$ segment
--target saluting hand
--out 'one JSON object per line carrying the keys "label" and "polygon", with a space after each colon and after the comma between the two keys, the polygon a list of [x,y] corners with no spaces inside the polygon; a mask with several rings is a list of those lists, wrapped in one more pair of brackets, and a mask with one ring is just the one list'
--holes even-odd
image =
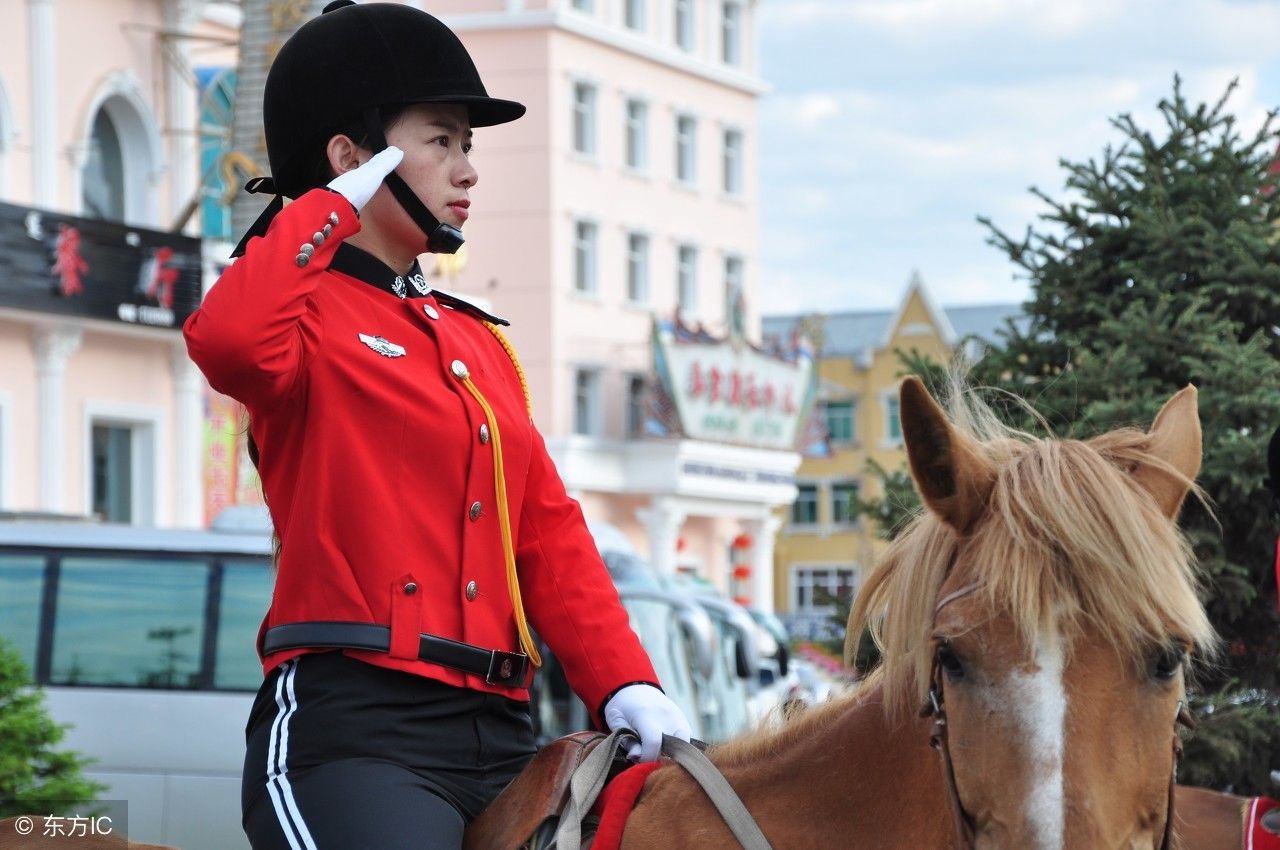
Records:
{"label": "saluting hand", "polygon": [[604,707],[604,719],[611,731],[620,728],[627,728],[637,733],[641,741],[640,745],[633,745],[627,754],[632,758],[638,758],[642,762],[652,762],[659,758],[663,733],[689,742],[691,734],[691,727],[682,710],[660,690],[648,684],[633,684],[620,689]]}
{"label": "saluting hand", "polygon": [[364,207],[382,183],[385,177],[398,166],[404,155],[402,150],[394,146],[389,146],[358,167],[337,176],[328,184],[328,188],[343,195],[358,212]]}

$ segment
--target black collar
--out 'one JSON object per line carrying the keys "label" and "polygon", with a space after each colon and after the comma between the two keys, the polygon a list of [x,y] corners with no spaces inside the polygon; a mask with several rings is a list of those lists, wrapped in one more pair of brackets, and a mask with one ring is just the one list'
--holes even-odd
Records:
{"label": "black collar", "polygon": [[348,243],[342,243],[336,250],[329,268],[358,279],[368,284],[402,298],[424,297],[433,293],[416,259],[407,274],[401,275],[371,254]]}

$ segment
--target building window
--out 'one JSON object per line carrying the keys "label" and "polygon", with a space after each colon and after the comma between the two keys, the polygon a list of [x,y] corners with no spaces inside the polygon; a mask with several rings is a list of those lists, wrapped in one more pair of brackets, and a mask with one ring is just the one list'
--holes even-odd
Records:
{"label": "building window", "polygon": [[627,436],[631,438],[641,437],[644,431],[647,381],[644,375],[629,375],[627,381],[627,408],[626,412]]}
{"label": "building window", "polygon": [[645,31],[645,0],[626,0],[625,5],[625,25],[630,29],[636,31]]}
{"label": "building window", "polygon": [[679,313],[684,316],[688,316],[696,310],[697,302],[697,249],[690,245],[679,245],[677,251],[677,308]]}
{"label": "building window", "polygon": [[579,220],[575,225],[574,276],[574,290],[583,293],[594,293],[596,289],[597,226],[593,223]]}
{"label": "building window", "polygon": [[814,568],[795,568],[792,573],[792,594],[793,612],[799,614],[835,614],[837,602],[845,605],[850,604],[856,592],[855,570],[850,567]]}
{"label": "building window", "polygon": [[82,181],[82,201],[86,216],[117,221],[124,221],[126,199],[125,190],[123,150],[119,132],[105,109],[99,109],[93,123]]}
{"label": "building window", "polygon": [[886,420],[885,425],[886,443],[893,445],[898,445],[902,443],[902,435],[899,406],[900,402],[897,394],[893,393],[885,397]]}
{"label": "building window", "polygon": [[696,179],[696,121],[692,116],[682,115],[677,117],[676,124],[676,177],[681,183],[692,185]]}
{"label": "building window", "polygon": [[99,518],[108,522],[129,523],[134,520],[134,429],[130,426],[97,423],[92,426],[91,447],[92,493],[92,513]]}
{"label": "building window", "polygon": [[693,0],[674,0],[674,39],[677,46],[686,51],[692,51],[694,46],[693,23]]}
{"label": "building window", "polygon": [[635,304],[647,304],[649,300],[649,239],[646,235],[638,233],[629,233],[628,238],[627,281],[628,300]]}
{"label": "building window", "polygon": [[0,634],[18,654],[30,673],[34,675],[38,642],[40,606],[32,602],[40,599],[44,584],[45,557],[41,555],[15,554],[0,554]]}
{"label": "building window", "polygon": [[831,443],[850,444],[855,440],[854,402],[850,400],[843,401],[828,401],[823,406],[824,423]]}
{"label": "building window", "polygon": [[740,196],[743,191],[743,134],[737,130],[725,130],[723,138],[722,171],[722,188],[725,193],[732,196]]}
{"label": "building window", "polygon": [[596,87],[587,83],[574,83],[573,146],[575,151],[593,157],[596,152]]}
{"label": "building window", "polygon": [[806,484],[802,483],[797,485],[797,497],[792,507],[791,522],[793,526],[812,526],[817,524],[818,518],[818,488],[816,484]]}
{"label": "building window", "polygon": [[647,129],[648,107],[645,102],[637,99],[629,99],[626,104],[625,162],[628,168],[638,171],[647,170]]}
{"label": "building window", "polygon": [[722,7],[722,59],[727,65],[738,65],[741,61],[741,17],[742,9],[739,2],[723,2]]}
{"label": "building window", "polygon": [[831,496],[832,524],[837,525],[849,525],[855,522],[858,516],[857,497],[859,488],[857,481],[837,481],[831,485]]}
{"label": "building window", "polygon": [[574,434],[594,436],[600,433],[599,412],[599,371],[595,369],[576,369],[574,380]]}

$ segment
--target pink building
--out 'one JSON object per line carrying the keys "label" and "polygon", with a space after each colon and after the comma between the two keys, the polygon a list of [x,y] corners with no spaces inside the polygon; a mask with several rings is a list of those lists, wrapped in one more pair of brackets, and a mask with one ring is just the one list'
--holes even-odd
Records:
{"label": "pink building", "polygon": [[[682,568],[769,609],[775,507],[792,502],[798,457],[793,451],[675,435],[654,438],[643,433],[655,372],[653,319],[670,320],[678,310],[683,322],[728,337],[731,301],[741,294],[747,339],[759,339],[755,292],[758,287],[757,99],[767,89],[758,74],[754,2],[692,0],[442,0],[419,4],[444,18],[466,41],[491,93],[525,102],[529,114],[514,124],[478,131],[473,159],[481,175],[467,228],[466,262],[439,285],[484,300],[513,323],[510,334],[529,375],[536,417],[566,482],[590,519],[615,525],[664,572]],[[731,544],[745,535],[753,545],[735,558],[751,577],[731,587]]]}

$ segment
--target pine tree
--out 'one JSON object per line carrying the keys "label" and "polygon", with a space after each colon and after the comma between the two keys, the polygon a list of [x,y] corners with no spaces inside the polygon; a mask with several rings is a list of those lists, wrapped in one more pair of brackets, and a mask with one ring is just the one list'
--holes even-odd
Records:
{"label": "pine tree", "polygon": [[56,749],[66,730],[52,721],[44,705],[44,694],[31,686],[31,677],[17,652],[0,639],[0,819],[20,814],[48,815],[68,813],[78,805],[91,801],[106,788],[85,778],[81,772],[88,762],[77,753]]}
{"label": "pine tree", "polygon": [[[1201,729],[1188,740],[1186,776],[1198,783],[1240,793],[1276,795],[1267,775],[1280,764],[1280,623],[1273,566],[1277,531],[1266,486],[1266,443],[1280,419],[1280,199],[1269,179],[1280,137],[1270,114],[1262,128],[1245,138],[1227,107],[1235,82],[1215,104],[1188,104],[1175,77],[1172,96],[1158,104],[1163,126],[1153,134],[1124,114],[1111,122],[1123,141],[1084,163],[1060,162],[1066,173],[1065,201],[1031,190],[1048,207],[1038,223],[1016,239],[983,218],[991,242],[1028,277],[1032,290],[1023,325],[1008,324],[1000,344],[985,355],[972,372],[971,383],[1005,389],[1026,399],[1059,436],[1083,438],[1124,425],[1148,427],[1164,400],[1189,382],[1197,385],[1204,440],[1204,462],[1198,479],[1210,507],[1190,498],[1180,518],[1206,576],[1205,602],[1226,647],[1219,664],[1200,669],[1193,681]],[[1041,431],[1032,418],[994,393],[988,396],[1018,427]],[[902,356],[908,372],[937,370],[917,358]],[[896,523],[903,506],[871,504]]]}

